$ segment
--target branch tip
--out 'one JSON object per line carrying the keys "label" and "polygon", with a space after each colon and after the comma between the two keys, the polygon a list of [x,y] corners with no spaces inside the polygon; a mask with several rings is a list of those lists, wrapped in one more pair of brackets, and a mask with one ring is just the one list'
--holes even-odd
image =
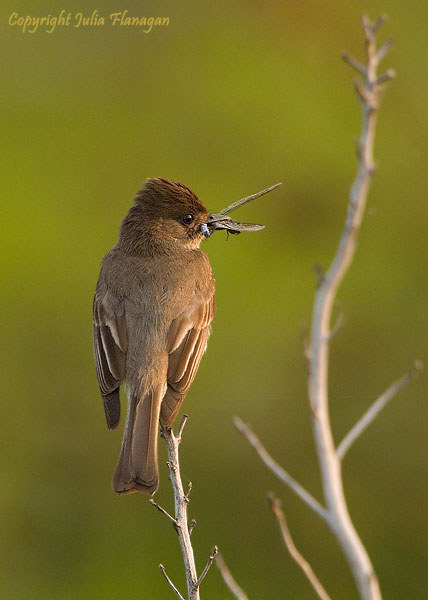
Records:
{"label": "branch tip", "polygon": [[391,68],[381,75],[376,79],[373,85],[378,86],[382,84],[392,80],[396,76],[396,72],[395,70]]}
{"label": "branch tip", "polygon": [[392,39],[388,39],[383,43],[377,51],[376,54],[376,58],[377,62],[380,62],[386,55],[394,44],[394,40]]}
{"label": "branch tip", "polygon": [[197,523],[198,522],[194,519],[192,519],[190,524],[188,528],[189,534],[190,535],[192,534],[193,530]]}
{"label": "branch tip", "polygon": [[214,560],[218,552],[218,547],[214,546],[210,556],[204,569],[195,584],[195,591],[199,588],[201,584],[208,572],[213,563]]}
{"label": "branch tip", "polygon": [[386,13],[382,13],[373,24],[372,27],[374,34],[378,34],[377,33],[382,25],[383,25],[388,18],[387,14]]}
{"label": "branch tip", "polygon": [[373,41],[374,35],[373,26],[367,14],[363,13],[361,17],[361,22],[364,30],[366,41],[366,42],[370,42],[369,43]]}
{"label": "branch tip", "polygon": [[188,419],[189,418],[187,414],[184,414],[181,420],[180,424],[178,428],[176,437],[179,443],[180,442],[181,442],[182,433]]}
{"label": "branch tip", "polygon": [[192,490],[192,483],[190,480],[188,483],[188,488],[187,492],[184,497],[186,502],[189,502],[189,496]]}
{"label": "branch tip", "polygon": [[416,375],[421,371],[424,369],[424,364],[422,360],[418,359],[414,362],[412,369],[414,373],[414,375]]}
{"label": "branch tip", "polygon": [[384,393],[378,397],[344,437],[337,448],[337,457],[342,460],[352,445],[361,435],[375,419],[386,405],[395,397],[397,393],[419,374],[423,367],[422,361],[417,360],[407,372],[400,378],[391,384]]}
{"label": "branch tip", "polygon": [[249,428],[249,426],[244,424],[244,422],[238,416],[234,416],[233,419],[234,426],[242,433],[243,433],[246,428]]}

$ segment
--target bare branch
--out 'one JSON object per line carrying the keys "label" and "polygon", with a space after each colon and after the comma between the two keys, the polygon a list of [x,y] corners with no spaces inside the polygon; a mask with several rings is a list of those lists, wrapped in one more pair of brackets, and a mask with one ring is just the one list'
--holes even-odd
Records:
{"label": "bare branch", "polygon": [[[362,20],[366,41],[366,55],[367,61],[362,82],[354,82],[362,108],[362,124],[358,150],[358,167],[356,176],[350,190],[347,216],[335,256],[316,292],[312,318],[310,361],[308,386],[312,417],[313,436],[315,441],[328,517],[327,522],[337,539],[352,571],[360,596],[364,600],[380,600],[381,596],[378,581],[369,557],[351,521],[344,495],[340,461],[335,449],[329,416],[328,401],[328,379],[330,332],[330,324],[337,291],[354,257],[358,235],[365,209],[368,192],[375,167],[373,152],[377,111],[382,91],[377,73],[378,57],[376,53],[376,34],[385,17],[379,18],[375,23],[371,23],[367,16],[363,15]],[[348,61],[355,68],[354,60]]]}
{"label": "bare branch", "polygon": [[179,444],[181,441],[181,439],[184,428],[188,419],[188,415],[184,414],[179,425],[176,438]]}
{"label": "bare branch", "polygon": [[363,65],[351,55],[346,51],[342,51],[341,56],[341,57],[345,62],[359,73],[364,76],[366,72],[366,67]]}
{"label": "bare branch", "polygon": [[216,547],[215,545],[205,567],[195,585],[196,589],[197,587],[198,589],[209,570],[212,565],[216,555],[217,555],[218,551],[217,545]]}
{"label": "bare branch", "polygon": [[247,595],[237,583],[224,560],[223,556],[219,553],[217,553],[215,563],[226,585],[237,600],[249,600]]}
{"label": "bare branch", "polygon": [[188,484],[188,489],[186,494],[185,495],[186,501],[189,502],[189,499],[190,493],[192,489],[192,482],[189,481]]}
{"label": "bare branch", "polygon": [[394,44],[394,40],[393,39],[389,39],[377,50],[376,57],[377,62],[380,62],[386,55]]}
{"label": "bare branch", "polygon": [[268,496],[271,504],[271,508],[278,522],[284,543],[290,555],[303,572],[318,595],[321,600],[331,600],[325,589],[314,572],[311,566],[299,551],[295,545],[288,527],[284,513],[282,509],[280,500],[271,492]]}
{"label": "bare branch", "polygon": [[396,73],[394,69],[388,69],[388,70],[377,78],[374,83],[374,86],[382,85],[382,84],[387,82],[393,79],[396,75]]}
{"label": "bare branch", "polygon": [[167,582],[173,590],[180,600],[185,600],[185,598],[183,597],[167,574],[163,565],[161,564],[160,563],[159,567],[163,575]]}
{"label": "bare branch", "polygon": [[188,528],[189,532],[189,535],[191,535],[193,531],[193,530],[197,523],[195,519],[192,519],[192,520]]}
{"label": "bare branch", "polygon": [[378,30],[383,21],[381,22],[380,23],[376,30],[374,24],[372,24],[369,18],[366,14],[363,14],[361,18],[362,25],[365,33],[366,41],[371,44],[374,40],[376,31]]}
{"label": "bare branch", "polygon": [[241,199],[237,201],[222,209],[219,213],[226,215],[257,198],[270,192],[282,185],[282,182],[280,182],[256,193]]}
{"label": "bare branch", "polygon": [[[169,478],[174,492],[175,514],[175,518],[171,517],[167,512],[154,502],[151,502],[174,523],[182,553],[185,570],[188,594],[188,600],[199,600],[199,586],[205,576],[214,557],[211,557],[200,578],[197,575],[193,550],[190,537],[195,521],[188,525],[187,508],[189,501],[188,495],[189,495],[191,488],[190,482],[187,494],[185,494],[180,473],[179,454],[179,445],[181,441],[182,432],[188,417],[184,415],[178,429],[177,437],[171,428],[161,427],[161,435],[165,442],[167,447],[168,456]],[[176,588],[173,586],[168,578],[169,583],[177,593]]]}
{"label": "bare branch", "polygon": [[166,510],[154,501],[154,499],[150,498],[149,502],[168,518],[173,524],[176,528],[178,525],[176,519],[169,514]]}
{"label": "bare branch", "polygon": [[422,361],[416,361],[410,370],[399,379],[389,386],[389,387],[369,408],[346,435],[337,447],[337,457],[342,460],[352,445],[370,425],[382,410],[398,392],[417,376],[423,367]]}
{"label": "bare branch", "polygon": [[385,22],[388,18],[387,14],[383,13],[382,13],[373,24],[372,27],[374,34],[378,34],[377,33],[380,28]]}
{"label": "bare branch", "polygon": [[317,514],[326,522],[328,519],[328,514],[325,508],[304,488],[281,467],[269,454],[259,439],[254,433],[239,417],[235,417],[234,422],[235,426],[238,430],[247,440],[257,453],[265,465],[302,500]]}

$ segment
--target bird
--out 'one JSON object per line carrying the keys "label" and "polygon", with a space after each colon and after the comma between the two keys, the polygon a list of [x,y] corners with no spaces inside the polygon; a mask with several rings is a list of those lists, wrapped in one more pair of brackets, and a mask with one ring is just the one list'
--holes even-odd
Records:
{"label": "bird", "polygon": [[200,248],[201,242],[219,228],[234,233],[257,227],[240,223],[223,214],[210,214],[196,195],[185,185],[173,180],[159,177],[147,179],[121,224],[117,243],[103,258],[93,301],[93,337],[96,372],[108,428],[115,429],[120,421],[120,386],[127,388],[128,408],[119,458],[112,480],[112,487],[117,494],[144,493],[153,494],[159,488],[157,449],[159,426],[171,427],[191,386],[206,348],[215,311],[215,283],[208,256]]}

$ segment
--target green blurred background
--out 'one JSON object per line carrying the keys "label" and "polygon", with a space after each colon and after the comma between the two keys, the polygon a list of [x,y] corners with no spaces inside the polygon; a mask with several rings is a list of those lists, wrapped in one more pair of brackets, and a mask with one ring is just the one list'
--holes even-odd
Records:
{"label": "green blurred background", "polygon": [[[172,598],[157,566],[161,561],[182,592],[185,588],[178,542],[168,522],[141,496],[115,497],[109,484],[119,450],[121,433],[106,429],[93,366],[91,322],[92,297],[102,256],[115,242],[119,224],[146,176],[168,176],[189,185],[212,211],[280,180],[284,187],[236,213],[243,219],[267,224],[262,233],[229,238],[220,233],[205,243],[217,280],[217,314],[209,347],[184,408],[190,416],[181,450],[183,479],[194,482],[189,514],[199,521],[192,538],[200,571],[215,543],[252,600],[274,598],[312,599],[313,591],[285,551],[265,496],[270,489],[281,495],[295,541],[334,598],[353,599],[357,596],[347,565],[326,527],[269,474],[231,424],[235,413],[253,425],[273,455],[320,499],[321,489],[311,434],[299,325],[309,322],[315,284],[313,264],[329,265],[344,221],[348,189],[356,169],[353,137],[359,133],[360,111],[352,90],[353,73],[338,57],[343,48],[362,58],[363,48],[359,16],[366,9],[373,18],[386,10],[390,18],[380,38],[394,37],[397,42],[384,67],[396,67],[399,77],[389,87],[380,113],[376,151],[378,166],[355,262],[339,293],[347,321],[333,343],[331,369],[331,416],[337,442],[382,390],[419,358],[428,363],[427,180],[428,7],[421,1],[220,1],[87,2],[85,14],[96,7],[101,15],[128,9],[131,15],[170,16],[170,25],[145,34],[140,29],[103,27],[66,28],[26,35],[6,24],[11,12],[41,16],[82,10],[82,4],[3,0],[1,14],[3,153],[2,165],[3,375],[0,595],[8,599],[73,599]],[[352,516],[376,567],[386,599],[428,598],[428,543],[427,376],[423,374],[398,396],[347,456],[344,466],[344,481]],[[214,568],[205,580],[201,595],[205,600],[232,598]],[[161,484],[156,500],[172,511],[171,492],[161,443]]]}

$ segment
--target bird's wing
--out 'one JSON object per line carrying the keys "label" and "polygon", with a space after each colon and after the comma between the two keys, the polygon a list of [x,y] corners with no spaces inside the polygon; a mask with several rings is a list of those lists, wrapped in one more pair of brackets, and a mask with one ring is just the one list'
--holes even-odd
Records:
{"label": "bird's wing", "polygon": [[215,307],[214,290],[209,295],[204,301],[192,303],[190,307],[172,322],[168,335],[168,341],[169,357],[167,377],[167,389],[161,407],[160,419],[163,426],[171,426],[195,376],[203,354],[206,348],[210,330],[210,325],[215,313]]}
{"label": "bird's wing", "polygon": [[127,337],[124,310],[108,311],[103,302],[96,294],[94,299],[93,310],[93,336],[96,371],[99,385],[103,400],[107,424],[110,429],[114,429],[119,421],[120,413],[119,387],[125,376],[125,366],[127,343]]}

